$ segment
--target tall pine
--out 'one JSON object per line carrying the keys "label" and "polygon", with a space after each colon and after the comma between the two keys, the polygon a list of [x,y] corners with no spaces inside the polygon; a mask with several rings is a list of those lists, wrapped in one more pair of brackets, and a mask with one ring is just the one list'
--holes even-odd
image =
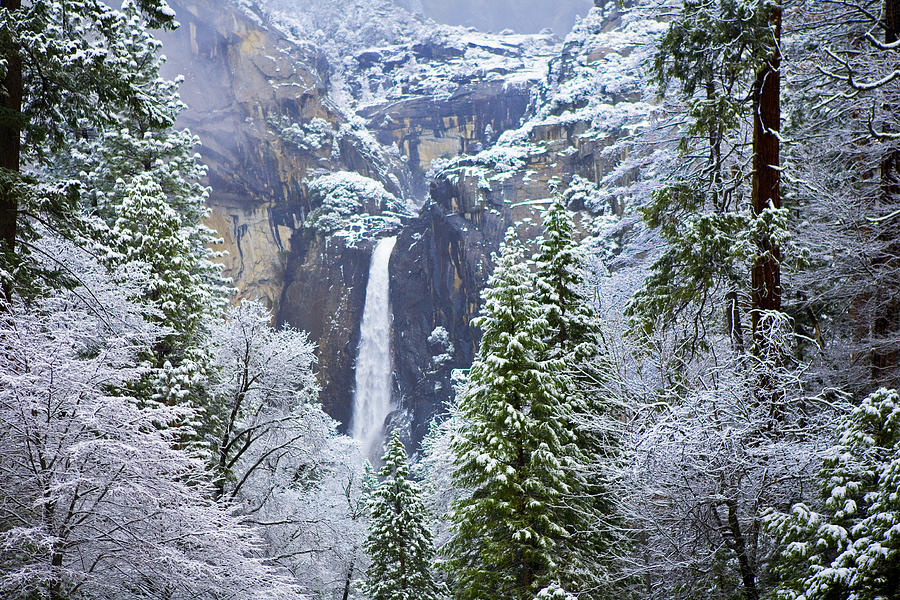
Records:
{"label": "tall pine", "polygon": [[454,533],[446,548],[448,559],[446,564],[457,597],[463,600],[516,599],[534,598],[541,590],[558,586],[562,576],[561,543],[569,538],[570,513],[561,500],[576,487],[578,451],[569,423],[569,411],[564,398],[566,387],[562,361],[548,357],[546,341],[550,325],[534,293],[534,280],[513,232],[507,235],[494,271],[483,294],[484,304],[479,318],[474,322],[484,333],[460,403],[461,428],[451,444],[455,455],[453,476],[458,487],[470,493],[453,504],[451,516]]}
{"label": "tall pine", "polygon": [[43,275],[42,270],[31,257],[38,232],[33,221],[54,222],[56,230],[67,234],[76,205],[73,200],[77,197],[71,181],[44,185],[34,175],[35,168],[51,163],[52,153],[62,150],[68,145],[71,132],[100,128],[114,123],[118,112],[127,108],[146,116],[149,121],[158,122],[157,107],[141,81],[132,76],[138,58],[129,42],[130,31],[142,22],[151,27],[175,27],[174,13],[164,0],[135,0],[128,3],[139,17],[139,21],[129,20],[122,12],[94,0],[1,0],[0,5],[0,283],[7,300],[14,291],[33,292],[35,277]]}
{"label": "tall pine", "polygon": [[581,463],[575,466],[581,476],[573,480],[571,492],[564,498],[564,504],[572,510],[568,513],[573,535],[565,542],[564,579],[570,589],[607,588],[614,551],[626,549],[621,524],[613,496],[613,473],[617,471],[619,426],[614,405],[612,365],[603,350],[599,320],[593,313],[584,292],[586,259],[575,237],[575,226],[562,197],[557,196],[544,214],[544,231],[539,252],[535,257],[535,287],[538,301],[549,325],[544,337],[548,358],[562,361],[566,370],[565,397],[570,413],[570,429],[580,453]]}
{"label": "tall pine", "polygon": [[[680,356],[689,358],[708,346],[714,319],[721,322],[736,352],[750,351],[759,359],[774,353],[769,334],[772,313],[782,310],[781,264],[789,239],[790,216],[781,204],[780,121],[781,2],[774,0],[682,0],[655,57],[653,72],[663,94],[677,96],[682,105],[677,112],[685,116],[679,147],[683,160],[668,184],[658,189],[643,211],[647,224],[658,229],[668,246],[626,311],[637,331],[647,334],[664,329],[675,329]],[[742,313],[750,313],[749,341],[742,317]],[[770,387],[770,382],[760,381],[760,388]]]}
{"label": "tall pine", "polygon": [[400,438],[400,430],[395,428],[383,459],[383,466],[379,473],[381,480],[375,489],[369,502],[370,520],[369,534],[364,547],[371,560],[364,589],[372,600],[437,600],[441,596],[430,570],[435,553],[432,534],[428,526],[428,518],[419,485],[411,479],[405,448]]}

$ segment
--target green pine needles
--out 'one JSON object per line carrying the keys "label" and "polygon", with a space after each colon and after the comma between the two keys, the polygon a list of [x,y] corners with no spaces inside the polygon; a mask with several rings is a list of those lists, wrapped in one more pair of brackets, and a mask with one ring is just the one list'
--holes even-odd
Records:
{"label": "green pine needles", "polygon": [[371,559],[364,590],[372,600],[438,600],[442,596],[430,570],[435,555],[432,534],[428,526],[428,518],[419,485],[411,479],[405,448],[400,438],[400,429],[394,429],[379,475],[381,480],[373,491],[369,504],[371,519],[369,533],[364,548]]}
{"label": "green pine needles", "polygon": [[458,486],[472,492],[454,504],[451,516],[455,532],[446,549],[456,597],[464,600],[517,599],[534,598],[541,590],[558,584],[564,572],[557,553],[561,543],[571,535],[567,526],[571,515],[563,500],[574,488],[579,452],[568,424],[569,409],[565,400],[566,386],[562,360],[550,358],[545,341],[551,329],[547,316],[535,296],[533,276],[525,262],[521,245],[510,231],[483,296],[484,306],[476,324],[484,333],[460,406],[462,428],[452,444],[455,455],[454,478]]}

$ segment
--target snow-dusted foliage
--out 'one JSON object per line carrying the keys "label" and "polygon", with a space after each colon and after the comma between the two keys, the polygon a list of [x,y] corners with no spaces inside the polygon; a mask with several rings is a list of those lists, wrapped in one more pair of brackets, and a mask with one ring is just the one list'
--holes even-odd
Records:
{"label": "snow-dusted foliage", "polygon": [[[448,413],[442,419],[433,421],[422,443],[422,455],[419,461],[415,464],[414,471],[423,481],[423,501],[432,518],[430,525],[436,549],[443,555],[442,549],[452,536],[452,524],[449,518],[453,504],[469,492],[457,487],[452,475],[454,458],[452,439],[457,433],[460,423],[457,406],[444,407]],[[461,388],[457,388],[458,396]]]}
{"label": "snow-dusted foliage", "polygon": [[265,542],[264,551],[268,559],[290,571],[303,590],[313,596],[327,597],[358,579],[363,566],[360,554],[366,525],[363,460],[355,442],[336,433],[337,424],[325,414],[317,401],[318,386],[313,370],[314,350],[305,333],[288,328],[276,329],[271,326],[272,313],[258,302],[245,301],[226,312],[225,320],[213,329],[213,373],[209,416],[215,419],[208,434],[216,477],[215,496],[234,505],[247,522],[254,525]]}
{"label": "snow-dusted foliage", "polygon": [[[653,52],[653,43],[665,30],[665,22],[653,13],[622,7],[611,1],[605,6],[592,9],[565,39],[562,52],[547,65],[547,74],[535,88],[531,110],[520,127],[499,133],[495,143],[482,152],[442,162],[443,175],[452,181],[461,178],[477,181],[477,187],[493,197],[513,182],[528,185],[547,163],[572,162],[572,172],[550,174],[560,185],[561,191],[571,197],[571,208],[605,216],[596,220],[586,215],[584,228],[598,234],[644,204],[671,157],[671,144],[650,144],[658,136],[651,134],[660,116],[660,107],[648,79],[647,64]],[[574,159],[590,153],[589,162]]]}
{"label": "snow-dusted foliage", "polygon": [[392,194],[379,182],[354,172],[342,171],[319,176],[307,181],[310,198],[319,205],[307,218],[306,225],[324,234],[345,238],[346,245],[355,245],[359,240],[372,239],[379,234],[400,229],[402,217],[411,215],[412,207]]}
{"label": "snow-dusted foliage", "polygon": [[383,466],[379,473],[380,481],[371,493],[368,507],[371,517],[369,533],[364,547],[371,560],[367,573],[365,591],[372,600],[438,600],[442,596],[431,571],[435,552],[432,535],[428,527],[428,518],[419,484],[411,479],[406,450],[400,437],[400,430],[395,429],[389,442],[388,449],[383,458]]}
{"label": "snow-dusted foliage", "polygon": [[[710,365],[695,375],[703,384],[689,390],[670,385],[660,397],[649,397],[634,421],[640,424],[628,441],[623,482],[629,494],[624,505],[638,534],[639,549],[632,564],[633,573],[650,583],[651,598],[722,598],[762,596],[766,585],[766,570],[772,558],[772,544],[763,531],[763,513],[769,506],[784,506],[809,493],[807,481],[821,463],[827,440],[830,412],[825,404],[803,396],[795,375],[791,370],[749,365],[730,360],[719,365]],[[759,402],[755,395],[761,367],[791,401],[778,409]]]}
{"label": "snow-dusted foliage", "polygon": [[[302,418],[314,411],[318,388],[312,368],[315,361],[314,350],[305,333],[288,328],[277,330],[271,327],[272,313],[258,302],[243,301],[227,312],[225,320],[212,331],[215,376],[209,390],[217,421],[211,442],[215,463],[219,493],[242,499],[256,511],[267,501],[272,488],[247,495],[242,492],[244,486],[253,483],[258,476],[276,486],[290,482],[297,474],[290,469],[296,470],[324,445],[332,429],[323,414],[318,427]],[[290,465],[286,472],[282,461]]]}
{"label": "snow-dusted foliage", "polygon": [[889,597],[896,592],[900,574],[900,400],[897,391],[882,388],[865,398],[860,405],[839,419],[836,429],[838,440],[817,479],[822,495],[820,503],[795,503],[788,512],[771,511],[766,517],[766,527],[778,542],[779,558],[777,568],[779,584],[774,597],[785,600],[820,600],[834,598],[850,598],[856,600],[872,600]]}
{"label": "snow-dusted foliage", "polygon": [[356,109],[415,96],[428,96],[445,100],[469,82],[495,80],[518,86],[534,84],[546,75],[548,63],[558,52],[558,39],[550,34],[518,35],[508,32],[498,35],[438,24],[407,12],[389,0],[355,0],[337,3],[318,0],[240,0],[252,13],[275,24],[299,42],[313,44],[325,52],[334,71],[333,94],[336,101],[350,114]]}
{"label": "snow-dusted foliage", "polygon": [[518,240],[509,232],[483,296],[484,304],[476,323],[484,334],[459,407],[459,426],[451,443],[455,455],[453,476],[456,487],[469,491],[452,505],[453,536],[444,548],[453,588],[458,598],[505,597],[525,600],[551,584],[570,584],[561,546],[577,520],[562,500],[569,491],[584,488],[578,468],[580,453],[566,420],[571,411],[566,401],[562,361],[548,356],[544,340],[550,326],[533,292],[534,284]]}
{"label": "snow-dusted foliage", "polygon": [[47,237],[40,247],[80,281],[72,290],[56,292],[37,301],[7,305],[0,319],[0,396],[0,474],[5,482],[0,493],[0,591],[6,599],[92,597],[114,599],[161,597],[187,599],[228,596],[234,598],[294,598],[297,591],[256,558],[261,546],[252,531],[207,497],[202,459],[191,455],[177,443],[190,433],[182,429],[190,408],[138,401],[122,391],[142,373],[138,355],[159,332],[144,320],[146,309],[130,301],[124,283],[111,279],[104,269],[68,244]]}
{"label": "snow-dusted foliage", "polygon": [[793,176],[791,189],[800,214],[796,234],[814,250],[809,268],[800,271],[795,278],[799,299],[797,310],[799,324],[829,357],[821,366],[821,376],[856,393],[867,393],[883,386],[892,388],[900,386],[897,349],[900,345],[900,312],[897,293],[900,258],[900,198],[897,193],[898,164],[900,120],[894,107],[900,102],[900,91],[894,79],[900,67],[900,52],[884,45],[885,33],[878,19],[884,3],[872,0],[844,3],[810,3],[797,8],[797,20],[815,27],[798,28],[784,51],[793,58],[785,67],[793,85],[787,92],[791,118],[785,120],[789,137],[803,142],[790,145],[786,161]]}

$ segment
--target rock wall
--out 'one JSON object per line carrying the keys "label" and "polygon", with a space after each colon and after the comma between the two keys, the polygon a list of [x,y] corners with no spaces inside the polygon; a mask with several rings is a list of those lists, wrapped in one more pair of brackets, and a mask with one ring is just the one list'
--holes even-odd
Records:
{"label": "rock wall", "polygon": [[[604,4],[607,8],[593,14],[584,37],[567,44],[551,69],[549,83],[523,125],[488,151],[454,160],[431,184],[429,203],[398,239],[392,293],[396,329],[401,332],[395,343],[398,385],[404,406],[410,414],[413,440],[422,438],[429,422],[452,397],[451,371],[470,367],[480,334],[471,324],[480,307],[480,294],[492,268],[490,254],[498,249],[510,225],[533,250],[542,231],[542,211],[554,194],[562,194],[573,211],[579,235],[612,265],[620,251],[640,228],[638,218],[631,214],[630,195],[643,170],[652,166],[652,158],[643,155],[629,139],[652,116],[653,106],[643,102],[638,77],[630,77],[634,84],[604,89],[602,77],[592,98],[580,98],[570,89],[591,89],[592,80],[572,80],[593,76],[584,65],[608,66],[625,75],[632,75],[628,58],[633,47],[630,36],[620,35],[621,17],[615,4]],[[451,359],[435,364],[430,334],[438,325],[447,329],[454,351]]]}
{"label": "rock wall", "polygon": [[[259,298],[275,309],[281,299],[292,238],[314,206],[306,192],[303,179],[318,171],[353,170],[381,181],[393,194],[408,194],[408,172],[398,157],[368,152],[346,129],[346,118],[328,101],[328,65],[315,49],[295,42],[227,3],[213,0],[172,0],[181,28],[161,35],[167,59],[166,76],[184,75],[181,96],[188,107],[179,122],[201,138],[201,159],[209,168],[211,224],[224,239],[229,254],[224,264],[241,298]],[[332,126],[332,140],[320,147],[300,146],[284,136],[281,131],[286,125],[306,123],[318,118]]]}
{"label": "rock wall", "polygon": [[464,154],[476,153],[491,145],[503,131],[517,127],[526,115],[532,94],[528,86],[511,86],[500,80],[465,83],[446,98],[427,96],[411,97],[388,104],[364,109],[360,112],[381,143],[396,146],[409,159],[420,186],[424,185],[424,175],[436,159],[449,159]]}
{"label": "rock wall", "polygon": [[[511,37],[394,48],[364,52],[356,57],[365,77],[387,78],[397,54],[429,61],[425,83],[398,84],[401,97],[362,108],[358,116],[344,114],[328,100],[330,66],[316,49],[285,36],[255,16],[215,0],[170,0],[183,27],[162,37],[169,62],[166,75],[185,74],[182,95],[189,108],[180,120],[202,140],[201,158],[209,167],[211,224],[226,241],[226,274],[233,278],[239,298],[259,298],[275,309],[278,322],[304,329],[317,344],[323,405],[334,418],[349,424],[352,401],[353,372],[373,240],[356,241],[311,230],[305,222],[319,202],[308,193],[306,178],[337,171],[353,171],[379,181],[394,196],[424,202],[421,212],[402,227],[391,261],[391,297],[393,314],[395,382],[403,420],[409,422],[413,443],[425,434],[430,420],[452,396],[450,371],[471,365],[479,334],[470,324],[479,307],[481,290],[491,270],[490,257],[511,224],[529,241],[540,235],[541,211],[554,186],[564,190],[576,174],[596,184],[621,167],[627,156],[616,144],[628,130],[614,124],[598,128],[595,116],[560,117],[582,108],[561,105],[556,113],[539,113],[556,88],[606,57],[627,57],[627,51],[605,43],[587,47],[572,41],[551,64],[546,82],[548,40],[536,42],[539,58],[532,61]],[[471,70],[450,84],[451,94],[435,93],[433,74],[446,72],[440,61],[455,61],[453,68],[463,68],[471,47],[474,43],[488,71]],[[492,153],[502,132],[516,129],[523,147],[500,148],[499,161]],[[424,174],[439,157],[451,162],[429,185]],[[602,101],[631,103],[636,99],[618,89]],[[612,12],[595,24],[598,32],[618,26]],[[594,215],[581,212],[585,232]],[[623,212],[610,194],[610,213]],[[524,74],[508,70],[509,65],[524,65]],[[493,57],[507,54],[513,62],[496,62]],[[637,175],[625,168],[619,181]],[[508,150],[515,156],[511,164],[502,158]],[[534,102],[537,89],[545,96]]]}

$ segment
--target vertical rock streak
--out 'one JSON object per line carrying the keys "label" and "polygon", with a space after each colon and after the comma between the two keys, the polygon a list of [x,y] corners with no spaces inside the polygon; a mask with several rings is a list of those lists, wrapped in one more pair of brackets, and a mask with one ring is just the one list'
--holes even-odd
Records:
{"label": "vertical rock streak", "polygon": [[362,444],[364,452],[372,461],[379,456],[385,421],[391,410],[392,359],[391,352],[391,321],[389,285],[389,261],[396,237],[381,239],[376,246],[371,260],[355,374],[354,406],[351,435]]}

